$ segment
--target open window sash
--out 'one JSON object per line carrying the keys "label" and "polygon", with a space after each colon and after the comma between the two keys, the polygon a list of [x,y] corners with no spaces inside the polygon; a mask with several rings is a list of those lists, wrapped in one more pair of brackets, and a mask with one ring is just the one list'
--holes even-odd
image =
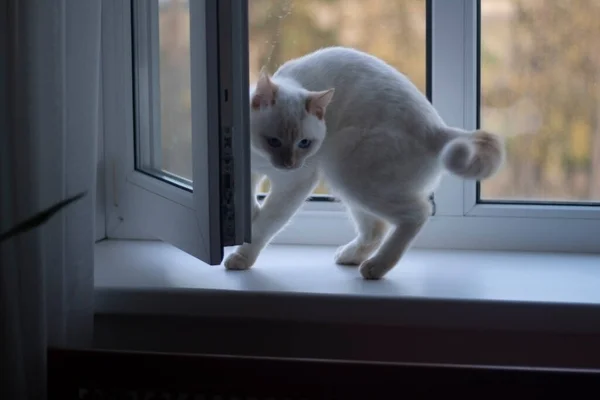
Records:
{"label": "open window sash", "polygon": [[[247,2],[236,0],[189,0],[190,24],[190,49],[193,179],[188,185],[173,181],[168,176],[141,170],[136,167],[135,118],[135,95],[132,83],[137,75],[132,67],[137,43],[131,40],[133,32],[132,13],[136,13],[135,4],[118,0],[103,1],[103,79],[104,83],[103,102],[105,141],[107,223],[107,237],[118,239],[160,239],[211,265],[220,264],[223,258],[223,247],[249,242],[251,231],[250,173],[248,123],[248,69]],[[148,18],[150,30],[158,30],[158,17]],[[147,35],[153,48],[158,48],[157,33]],[[158,0],[154,0],[156,7],[145,7],[158,13]],[[158,57],[148,57],[148,63],[157,63]],[[150,101],[161,101],[156,92]],[[150,107],[155,113],[161,107]],[[158,74],[154,73],[152,79],[158,79]]]}

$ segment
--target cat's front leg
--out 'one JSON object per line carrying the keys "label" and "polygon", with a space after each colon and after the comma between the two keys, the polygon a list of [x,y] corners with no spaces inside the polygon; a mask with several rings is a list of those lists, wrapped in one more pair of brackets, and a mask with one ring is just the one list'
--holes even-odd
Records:
{"label": "cat's front leg", "polygon": [[250,268],[255,262],[261,251],[285,225],[298,210],[317,184],[317,174],[313,171],[292,171],[285,173],[280,173],[275,177],[270,177],[271,183],[271,189],[252,224],[252,243],[244,243],[225,259],[225,268],[232,270],[242,270]]}

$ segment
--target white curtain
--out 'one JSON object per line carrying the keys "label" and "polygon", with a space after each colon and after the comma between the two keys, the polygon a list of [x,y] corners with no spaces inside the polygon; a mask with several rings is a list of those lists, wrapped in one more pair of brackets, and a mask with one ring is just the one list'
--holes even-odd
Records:
{"label": "white curtain", "polygon": [[84,347],[91,345],[93,328],[93,269],[96,166],[96,144],[99,124],[101,0],[6,0],[0,10],[0,233],[41,210],[78,192],[88,190],[88,195],[53,217],[45,226],[0,243],[0,399],[42,399],[46,397],[46,351],[49,346]]}

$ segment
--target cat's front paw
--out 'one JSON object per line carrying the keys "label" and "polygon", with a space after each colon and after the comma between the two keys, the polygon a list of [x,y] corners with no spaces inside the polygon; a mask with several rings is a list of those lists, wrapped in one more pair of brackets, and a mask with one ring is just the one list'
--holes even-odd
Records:
{"label": "cat's front paw", "polygon": [[364,279],[371,280],[376,280],[380,279],[391,269],[388,265],[384,265],[376,260],[374,259],[368,259],[361,264],[359,270]]}
{"label": "cat's front paw", "polygon": [[231,270],[246,270],[250,268],[253,264],[253,262],[243,255],[236,252],[230,254],[225,261],[224,265],[226,269]]}

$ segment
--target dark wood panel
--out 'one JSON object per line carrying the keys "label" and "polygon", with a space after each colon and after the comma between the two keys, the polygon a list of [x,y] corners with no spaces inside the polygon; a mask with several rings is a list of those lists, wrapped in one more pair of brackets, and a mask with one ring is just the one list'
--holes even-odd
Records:
{"label": "dark wood panel", "polygon": [[49,352],[49,389],[51,399],[204,399],[237,400],[248,399],[345,399],[438,399],[452,397],[486,399],[531,399],[556,397],[584,399],[600,390],[600,374],[589,371],[564,371],[487,368],[472,367],[353,363],[337,361],[274,359],[246,357],[168,354],[102,351],[80,351],[53,349]]}

